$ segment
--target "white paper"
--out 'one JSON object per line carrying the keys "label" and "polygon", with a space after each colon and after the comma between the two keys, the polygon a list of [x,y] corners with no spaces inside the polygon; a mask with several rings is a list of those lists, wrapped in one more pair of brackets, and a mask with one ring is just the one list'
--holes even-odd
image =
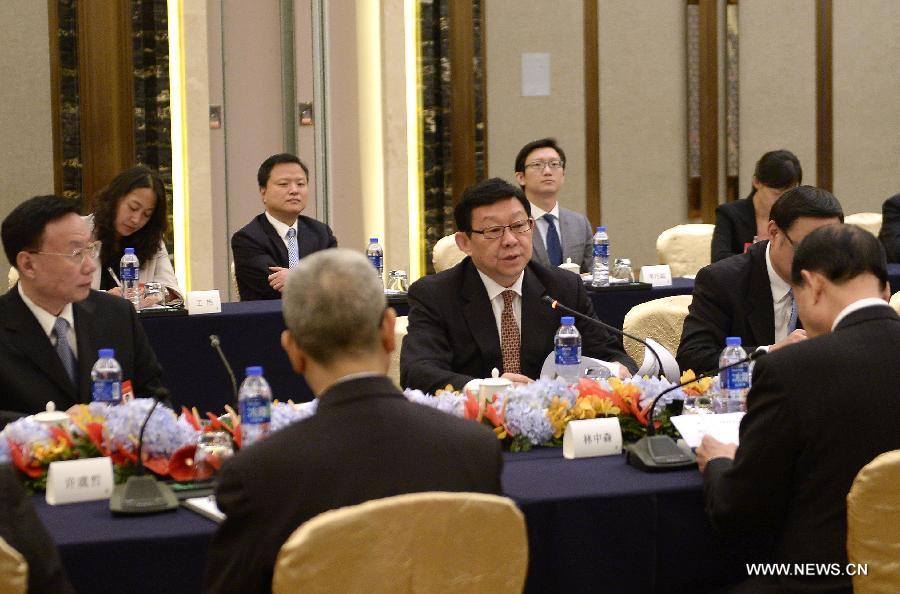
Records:
{"label": "white paper", "polygon": [[103,499],[107,499],[111,496],[113,489],[113,469],[110,457],[102,457],[52,462],[49,467],[46,489],[46,500],[48,504],[54,505]]}
{"label": "white paper", "polygon": [[550,73],[550,53],[522,53],[521,58],[521,82],[522,86],[521,93],[523,97],[534,96],[548,96],[551,94]]}
{"label": "white paper", "polygon": [[214,495],[210,495],[203,497],[188,498],[182,503],[184,507],[218,523],[224,522],[226,515],[218,509]]}
{"label": "white paper", "polygon": [[221,300],[219,290],[211,290],[209,291],[190,291],[187,295],[187,307],[189,315],[209,313],[217,313],[221,312]]}
{"label": "white paper", "polygon": [[739,444],[739,430],[740,422],[745,413],[741,412],[720,414],[700,414],[682,415],[671,417],[671,421],[689,447],[694,448],[699,447],[704,435],[710,435],[721,442]]}
{"label": "white paper", "polygon": [[672,279],[671,270],[669,265],[657,265],[653,266],[642,266],[640,274],[640,282],[650,283],[653,287],[668,286],[672,286]]}
{"label": "white paper", "polygon": [[[678,383],[680,380],[680,368],[673,354],[667,349],[656,341],[648,337],[645,340],[659,356],[662,362],[663,370],[663,374],[671,383]],[[654,377],[659,373],[659,365],[656,359],[650,351],[645,347],[644,357],[641,367],[636,374],[637,377],[646,376]]]}
{"label": "white paper", "polygon": [[619,419],[615,417],[571,421],[567,424],[563,440],[563,454],[565,458],[570,459],[620,454],[622,450],[622,437]]}
{"label": "white paper", "polygon": [[[611,376],[618,377],[618,373],[620,368],[620,364],[616,362],[608,362],[586,356],[582,356],[579,372],[579,377],[584,376],[585,370],[602,366],[610,370]],[[540,375],[541,378],[553,378],[557,376],[555,358],[555,351],[551,351],[545,359]]]}

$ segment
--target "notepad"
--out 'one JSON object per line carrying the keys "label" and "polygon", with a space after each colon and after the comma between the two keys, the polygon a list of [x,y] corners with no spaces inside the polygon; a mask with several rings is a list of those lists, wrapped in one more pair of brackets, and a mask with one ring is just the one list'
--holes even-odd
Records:
{"label": "notepad", "polygon": [[217,506],[214,495],[210,495],[205,497],[200,497],[190,498],[182,502],[183,506],[188,509],[218,523],[222,523],[226,517],[225,514],[221,512]]}

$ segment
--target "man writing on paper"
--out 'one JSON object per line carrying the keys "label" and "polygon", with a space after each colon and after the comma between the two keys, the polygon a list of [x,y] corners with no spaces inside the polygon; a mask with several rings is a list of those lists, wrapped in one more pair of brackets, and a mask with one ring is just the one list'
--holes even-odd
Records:
{"label": "man writing on paper", "polygon": [[[468,257],[451,269],[417,280],[409,289],[409,332],[403,342],[400,365],[402,385],[432,392],[449,384],[461,389],[471,379],[489,377],[493,368],[499,369],[505,377],[516,382],[527,382],[539,376],[544,360],[554,347],[554,335],[560,324],[560,315],[540,300],[546,295],[590,317],[594,317],[594,310],[579,276],[554,267],[548,268],[532,260],[532,237],[534,222],[530,215],[530,206],[521,190],[497,177],[467,188],[454,211],[457,245]],[[579,319],[575,322],[582,339],[583,355],[621,364],[620,373],[627,375],[638,368],[624,351],[618,337],[602,328]]]}
{"label": "man writing on paper", "polygon": [[[875,236],[851,225],[831,225],[811,232],[798,247],[792,264],[791,283],[804,324],[811,339],[768,355],[756,363],[747,412],[740,425],[740,447],[706,436],[696,454],[703,475],[706,507],[713,524],[722,531],[744,534],[760,532],[777,536],[776,561],[784,563],[847,563],[846,496],[858,471],[881,453],[900,448],[900,394],[900,365],[896,364],[900,345],[900,319],[886,301],[888,293],[885,253]],[[850,590],[850,577],[780,577],[758,583],[759,591],[774,591],[779,586],[795,591]]]}
{"label": "man writing on paper", "polygon": [[759,346],[774,350],[803,340],[807,333],[800,325],[789,283],[795,246],[813,229],[843,221],[843,212],[837,199],[830,192],[810,186],[799,186],[784,193],[772,206],[768,230],[769,240],[754,244],[747,252],[724,259],[700,270],[697,275],[689,311],[683,325],[683,332],[676,358],[682,370],[692,369],[698,373],[716,368],[727,336],[739,336],[746,351],[751,352]]}
{"label": "man writing on paper", "polygon": [[91,240],[88,225],[79,215],[74,202],[57,196],[38,196],[24,202],[15,208],[2,223],[2,242],[7,257],[19,273],[19,282],[0,299],[0,425],[20,416],[43,411],[48,401],[54,401],[58,410],[65,410],[73,404],[91,402],[91,371],[100,348],[113,348],[123,371],[123,379],[131,379],[136,395],[146,395],[160,387],[161,370],[134,309],[129,301],[91,288],[99,245]]}
{"label": "man writing on paper", "polygon": [[315,415],[272,434],[268,439],[242,451],[223,466],[216,491],[217,504],[227,517],[213,541],[204,590],[208,592],[263,592],[271,589],[273,568],[279,548],[301,523],[327,510],[399,494],[426,491],[467,491],[499,494],[502,459],[498,439],[488,428],[406,400],[386,375],[394,345],[395,312],[387,306],[381,283],[364,255],[345,249],[326,250],[304,259],[289,275],[282,306],[287,328],[281,340],[295,371],[303,374],[319,401]]}

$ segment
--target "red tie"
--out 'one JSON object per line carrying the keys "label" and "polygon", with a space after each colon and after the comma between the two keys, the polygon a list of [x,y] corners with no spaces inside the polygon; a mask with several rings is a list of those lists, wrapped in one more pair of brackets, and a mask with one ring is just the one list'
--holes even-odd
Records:
{"label": "red tie", "polygon": [[521,373],[520,368],[520,348],[521,344],[519,328],[516,323],[512,305],[516,293],[511,290],[507,290],[502,293],[504,304],[501,316],[501,347],[503,362],[503,373]]}

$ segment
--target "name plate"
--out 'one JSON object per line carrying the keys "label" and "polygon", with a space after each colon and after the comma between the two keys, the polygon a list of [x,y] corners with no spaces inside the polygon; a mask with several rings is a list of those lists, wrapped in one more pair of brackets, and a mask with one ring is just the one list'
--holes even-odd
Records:
{"label": "name plate", "polygon": [[563,456],[568,459],[613,455],[622,453],[623,443],[619,419],[615,417],[571,421],[567,425],[563,440]]}
{"label": "name plate", "polygon": [[55,505],[103,499],[107,499],[111,496],[113,489],[113,469],[110,457],[101,457],[76,460],[52,462],[49,467],[46,488],[46,500],[48,504]]}
{"label": "name plate", "polygon": [[190,291],[187,295],[187,307],[189,315],[221,312],[221,300],[219,290],[210,290],[208,291]]}
{"label": "name plate", "polygon": [[668,286],[672,286],[672,277],[670,265],[656,265],[654,266],[642,266],[640,274],[640,281],[650,283],[653,287]]}

